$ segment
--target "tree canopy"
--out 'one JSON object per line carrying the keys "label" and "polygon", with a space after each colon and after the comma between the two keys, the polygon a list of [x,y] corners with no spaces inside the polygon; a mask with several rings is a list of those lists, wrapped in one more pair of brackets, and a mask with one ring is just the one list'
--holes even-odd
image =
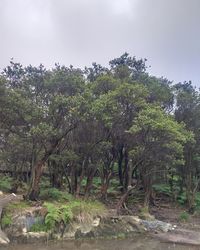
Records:
{"label": "tree canopy", "polygon": [[42,65],[35,67],[30,65],[26,67],[12,61],[8,67],[0,74],[0,159],[1,169],[16,175],[16,179],[27,182],[29,187],[25,198],[35,200],[39,197],[42,175],[47,174],[52,187],[61,188],[65,182],[69,192],[78,197],[82,191],[84,196],[89,196],[93,189],[93,181],[96,175],[101,177],[101,188],[100,193],[103,199],[106,199],[110,183],[114,178],[118,182],[122,195],[128,191],[134,180],[142,185],[144,192],[144,202],[147,207],[153,198],[153,184],[170,181],[175,182],[174,176],[178,176],[180,191],[186,189],[188,204],[191,209],[194,205],[194,196],[199,187],[200,170],[199,165],[200,158],[199,147],[200,102],[199,93],[190,83],[185,82],[174,85],[166,79],[149,75],[147,71],[146,59],[137,59],[125,53],[121,57],[111,60],[108,69],[94,62],[91,67],[82,70],[57,64],[53,69],[47,69]]}

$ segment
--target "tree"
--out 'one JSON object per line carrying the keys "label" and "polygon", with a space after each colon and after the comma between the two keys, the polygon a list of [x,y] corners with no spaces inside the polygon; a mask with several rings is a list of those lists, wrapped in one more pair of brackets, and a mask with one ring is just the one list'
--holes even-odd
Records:
{"label": "tree", "polygon": [[199,150],[200,134],[199,130],[200,124],[200,99],[199,92],[197,92],[191,84],[191,82],[185,82],[182,84],[180,83],[175,86],[176,92],[176,103],[175,117],[178,122],[183,122],[186,124],[186,128],[194,133],[194,139],[192,142],[188,142],[185,146],[184,151],[184,156],[185,162],[184,167],[179,174],[182,176],[182,180],[181,184],[186,187],[186,192],[188,208],[190,212],[194,212],[195,202],[195,196],[197,191],[199,187],[200,175],[200,171],[199,167],[200,159]]}
{"label": "tree", "polygon": [[193,134],[186,131],[183,125],[178,123],[174,120],[172,116],[165,114],[161,108],[157,106],[152,106],[148,105],[146,108],[139,112],[138,116],[134,119],[133,126],[129,130],[133,137],[132,139],[134,143],[130,152],[132,156],[133,160],[133,165],[136,165],[139,169],[142,179],[144,189],[145,193],[145,198],[144,203],[148,207],[152,192],[153,178],[155,174],[160,171],[168,171],[171,165],[172,166],[183,164],[183,146],[187,141],[191,141],[193,137]]}

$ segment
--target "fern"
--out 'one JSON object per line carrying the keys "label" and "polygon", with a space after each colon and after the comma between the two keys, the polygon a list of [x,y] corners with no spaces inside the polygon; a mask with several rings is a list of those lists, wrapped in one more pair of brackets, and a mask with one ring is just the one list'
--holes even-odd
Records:
{"label": "fern", "polygon": [[73,219],[73,214],[71,208],[68,206],[64,205],[62,206],[61,206],[59,210],[60,214],[60,216],[61,220],[65,223],[67,223],[71,220]]}
{"label": "fern", "polygon": [[50,203],[45,203],[45,205],[47,209],[47,215],[45,217],[45,223],[48,229],[50,230],[54,228],[55,228],[56,222],[60,222],[60,213],[58,208],[54,205]]}
{"label": "fern", "polygon": [[93,220],[94,217],[101,216],[106,216],[106,210],[103,204],[99,203],[100,202],[88,201],[87,202],[80,200],[76,200],[72,201],[66,205],[61,204],[45,203],[44,205],[47,209],[47,213],[45,217],[45,224],[48,230],[54,230],[57,224],[58,225],[61,221],[65,224],[69,223],[72,219],[76,219],[80,222],[85,223]]}
{"label": "fern", "polygon": [[56,224],[61,222],[61,221],[65,223],[65,224],[70,222],[69,221],[73,219],[73,214],[70,206],[64,205],[63,205],[60,207],[55,205],[51,203],[45,203],[45,207],[47,208],[47,214],[45,217],[45,224],[49,230],[53,230],[56,226]]}

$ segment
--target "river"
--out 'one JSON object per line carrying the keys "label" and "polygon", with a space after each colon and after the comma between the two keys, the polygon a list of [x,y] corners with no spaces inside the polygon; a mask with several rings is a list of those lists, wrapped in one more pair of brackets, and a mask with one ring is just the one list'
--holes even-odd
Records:
{"label": "river", "polygon": [[157,240],[149,238],[144,237],[140,237],[136,239],[128,239],[118,240],[120,239],[112,240],[97,240],[79,241],[81,240],[75,241],[68,241],[56,242],[58,243],[51,242],[44,244],[12,244],[6,247],[0,247],[0,250],[166,250],[170,249],[177,250],[196,250],[200,249],[200,247],[180,245],[162,243]]}

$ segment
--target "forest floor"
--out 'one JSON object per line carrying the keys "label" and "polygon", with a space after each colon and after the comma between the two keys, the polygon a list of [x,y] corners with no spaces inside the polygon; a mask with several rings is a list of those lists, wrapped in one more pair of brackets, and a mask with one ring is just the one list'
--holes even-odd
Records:
{"label": "forest floor", "polygon": [[[158,207],[151,207],[150,209],[150,213],[155,216],[156,219],[163,221],[168,222],[172,224],[177,225],[177,227],[187,229],[198,231],[200,231],[200,215],[199,213],[195,213],[192,215],[186,213],[188,212],[186,212],[185,208],[177,206],[172,203],[172,204],[167,203],[163,203]],[[182,217],[181,216],[185,214],[187,214],[187,217],[186,219],[182,219]]]}
{"label": "forest floor", "polygon": [[[178,202],[174,202],[170,199],[171,198],[164,195],[160,195],[162,196],[158,196],[154,205],[150,205],[149,210],[150,215],[154,216],[156,218],[155,219],[166,222],[173,224],[171,225],[175,225],[179,228],[187,229],[190,230],[194,230],[200,232],[200,211],[197,211],[193,214],[189,214],[186,207],[177,203]],[[143,206],[143,200],[141,196],[140,198],[140,194],[134,197],[129,197],[128,201],[126,202],[126,206],[124,207],[120,210],[120,214],[125,215],[129,215],[140,216]],[[116,209],[117,204],[119,200],[120,199],[116,196],[115,198],[108,198],[108,202],[106,204],[107,208],[112,210]]]}

